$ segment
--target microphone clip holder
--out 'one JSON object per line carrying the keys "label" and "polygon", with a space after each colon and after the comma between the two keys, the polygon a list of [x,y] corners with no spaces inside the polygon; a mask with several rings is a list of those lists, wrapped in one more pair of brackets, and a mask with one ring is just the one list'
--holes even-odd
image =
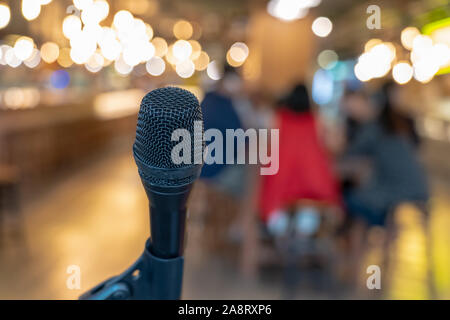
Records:
{"label": "microphone clip holder", "polygon": [[134,264],[121,274],[106,280],[80,296],[79,300],[171,300],[180,299],[181,294],[184,260],[183,256],[167,259],[159,258],[153,255],[151,251],[151,239],[149,238],[146,243],[144,252]]}

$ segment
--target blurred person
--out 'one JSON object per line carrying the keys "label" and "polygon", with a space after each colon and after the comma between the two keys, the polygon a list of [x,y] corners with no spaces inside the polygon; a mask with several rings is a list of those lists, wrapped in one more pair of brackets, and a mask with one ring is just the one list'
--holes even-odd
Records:
{"label": "blurred person", "polygon": [[259,203],[261,218],[268,226],[273,234],[282,234],[286,228],[286,217],[283,210],[301,200],[310,200],[329,204],[340,208],[341,200],[339,186],[328,155],[322,142],[319,137],[317,120],[312,108],[306,86],[302,84],[298,84],[287,97],[281,100],[275,113],[274,127],[279,129],[279,172],[274,175],[261,177],[261,188]]}
{"label": "blurred person", "polygon": [[402,201],[428,201],[428,191],[425,173],[416,155],[416,147],[419,143],[418,135],[415,130],[413,120],[401,110],[397,99],[398,89],[396,84],[389,82],[384,85],[378,94],[378,98],[381,108],[378,115],[374,117],[374,111],[365,109],[374,109],[367,103],[360,104],[361,111],[357,118],[359,122],[354,133],[354,137],[350,139],[342,161],[352,164],[347,168],[355,168],[355,161],[369,161],[371,172],[365,179],[359,179],[358,185],[347,193],[345,197],[349,212],[361,217],[370,225],[384,225],[386,215],[389,209]]}
{"label": "blurred person", "polygon": [[[218,129],[221,133],[225,138],[227,129],[245,129],[241,118],[237,110],[237,106],[245,105],[246,101],[242,96],[240,90],[242,85],[242,81],[238,73],[232,67],[225,67],[223,78],[218,83],[213,90],[207,92],[201,104],[204,123],[204,130],[213,129]],[[217,163],[208,164],[204,162],[200,178],[229,194],[233,196],[239,196],[242,190],[242,182],[239,178],[243,171],[243,166],[235,164],[227,164],[223,160],[223,164]],[[235,143],[234,162],[236,164],[237,155]],[[226,148],[224,148],[223,159],[227,158]]]}
{"label": "blurred person", "polygon": [[[241,206],[247,193],[248,166],[237,163],[237,146],[235,142],[234,147],[234,164],[226,164],[227,150],[223,148],[223,163],[204,163],[194,197],[197,202],[196,208],[202,223],[207,224],[205,231],[207,240],[205,244],[211,252],[222,254],[237,250],[228,250],[230,241],[238,241],[240,232],[233,227],[238,223]],[[252,125],[249,123],[243,124],[242,115],[248,116],[251,106],[242,89],[242,79],[235,69],[230,67],[225,67],[222,79],[217,81],[213,89],[206,93],[201,104],[205,132],[209,129],[216,129],[226,138],[226,129],[246,129],[246,125]]]}
{"label": "blurred person", "polygon": [[408,202],[427,203],[429,196],[426,175],[416,153],[419,142],[418,136],[415,130],[413,120],[405,112],[406,108],[398,101],[398,92],[399,88],[394,82],[386,82],[375,96],[379,109],[369,103],[368,99],[362,94],[352,94],[352,98],[346,97],[344,108],[353,123],[349,130],[347,147],[341,160],[340,170],[344,181],[343,187],[346,208],[352,220],[350,232],[351,268],[350,273],[357,278],[352,279],[358,283],[360,268],[364,254],[364,250],[367,246],[367,231],[376,229],[382,231],[377,233],[378,241],[384,245],[388,246],[388,240],[384,231],[389,212],[401,203]]}

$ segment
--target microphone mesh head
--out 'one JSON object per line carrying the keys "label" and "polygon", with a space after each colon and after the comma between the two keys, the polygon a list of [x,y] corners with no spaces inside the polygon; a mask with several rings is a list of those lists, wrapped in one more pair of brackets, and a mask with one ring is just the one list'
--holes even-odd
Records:
{"label": "microphone mesh head", "polygon": [[[203,141],[200,148],[194,148],[196,140],[201,139],[203,134],[203,122],[202,113],[197,99],[190,91],[175,87],[165,87],[156,89],[148,93],[142,100],[138,116],[136,136],[134,148],[135,157],[146,166],[155,169],[165,169],[165,175],[172,170],[180,172],[180,169],[188,169],[194,167],[194,159],[198,159],[199,153],[202,160],[203,148]],[[175,164],[171,157],[172,149],[181,141],[172,141],[172,133],[177,129],[185,129],[190,133],[191,139],[191,159],[190,163]],[[170,186],[175,186],[193,182],[197,176],[192,177],[191,175],[185,177],[163,178],[145,174],[143,168],[140,168],[138,163],[139,171],[142,178],[151,184]],[[200,136],[194,136],[194,132],[202,134]],[[201,127],[194,131],[195,127],[201,124]],[[201,169],[197,163],[198,171]]]}

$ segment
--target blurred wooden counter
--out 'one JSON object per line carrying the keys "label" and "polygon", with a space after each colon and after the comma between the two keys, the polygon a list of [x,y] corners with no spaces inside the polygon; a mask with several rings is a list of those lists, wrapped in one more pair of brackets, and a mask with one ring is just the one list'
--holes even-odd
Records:
{"label": "blurred wooden counter", "polygon": [[15,168],[19,173],[21,191],[31,191],[44,185],[56,176],[72,166],[82,163],[91,157],[101,152],[107,145],[120,136],[131,136],[135,133],[136,115],[131,115],[108,120],[97,118],[90,103],[82,105],[69,105],[54,107],[39,107],[28,110],[18,110],[0,111],[0,165]]}

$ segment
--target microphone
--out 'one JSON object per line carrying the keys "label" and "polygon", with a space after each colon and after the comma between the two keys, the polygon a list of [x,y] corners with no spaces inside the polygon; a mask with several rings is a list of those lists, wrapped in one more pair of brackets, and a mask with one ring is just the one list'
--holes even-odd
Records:
{"label": "microphone", "polygon": [[[175,87],[164,87],[149,92],[142,100],[138,117],[136,135],[133,151],[139,174],[149,200],[150,208],[151,237],[147,240],[143,254],[129,268],[119,275],[106,280],[80,296],[80,299],[96,300],[117,299],[179,299],[181,295],[183,267],[184,260],[183,256],[186,213],[186,203],[193,185],[201,171],[204,147],[202,113],[197,98],[189,91]],[[176,141],[178,129],[183,129],[183,151],[190,151],[190,161],[183,155],[184,162],[173,161],[172,156],[174,149],[180,142]]]}
{"label": "microphone", "polygon": [[[139,174],[150,203],[151,253],[157,257],[167,259],[179,257],[183,255],[186,214],[186,203],[194,182],[200,174],[202,164],[195,163],[194,159],[202,159],[204,145],[203,138],[203,121],[201,109],[197,98],[189,91],[176,87],[162,87],[149,92],[142,100],[138,117],[135,142],[133,146],[133,153],[138,169]],[[190,135],[190,151],[191,159],[190,163],[176,164],[172,158],[172,150],[180,142],[172,140],[172,134],[177,129],[186,129]],[[201,137],[196,127],[201,122]]]}

